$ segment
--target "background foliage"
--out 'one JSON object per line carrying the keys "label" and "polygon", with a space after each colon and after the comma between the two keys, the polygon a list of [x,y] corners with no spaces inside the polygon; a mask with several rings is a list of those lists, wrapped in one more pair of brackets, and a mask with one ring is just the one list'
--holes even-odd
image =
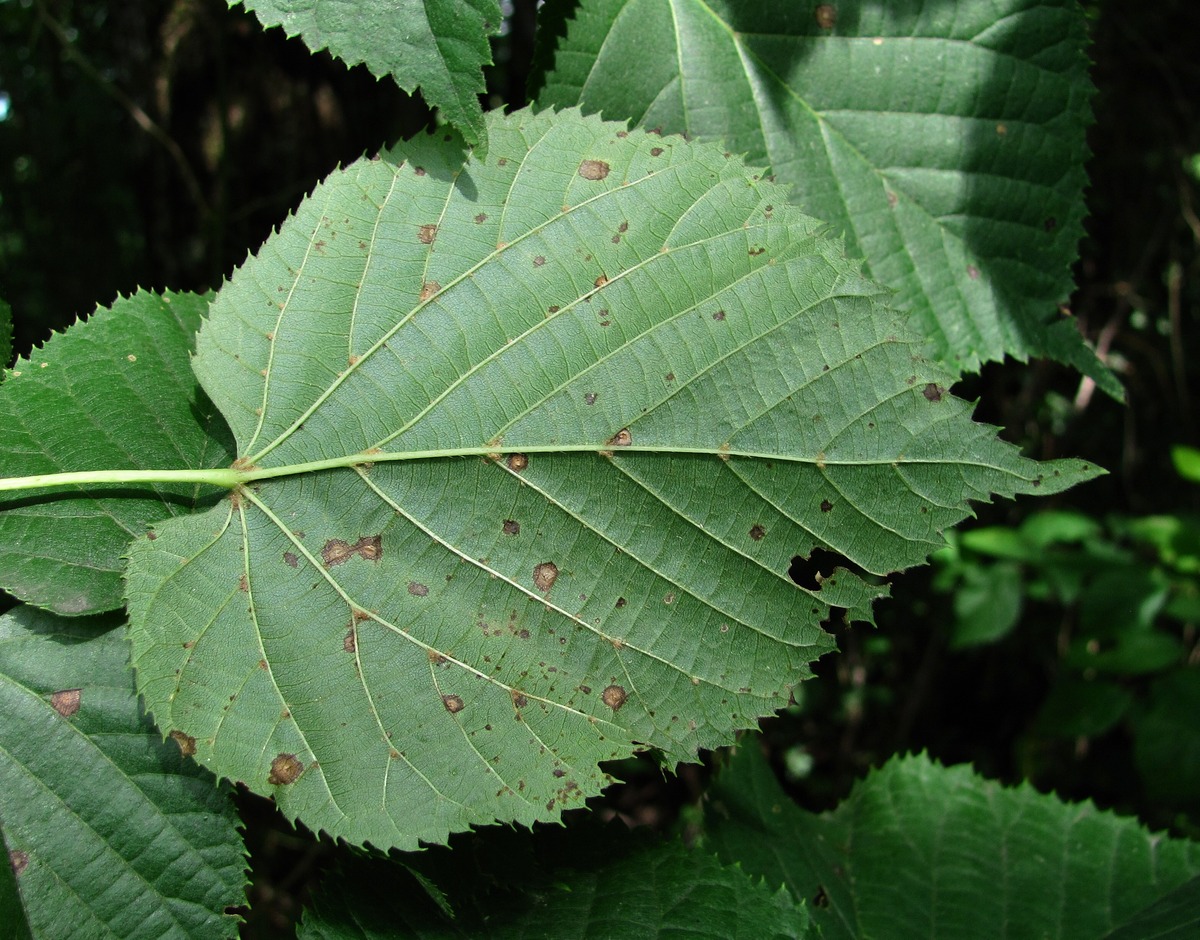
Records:
{"label": "background foliage", "polygon": [[[1175,471],[1170,446],[1198,443],[1193,401],[1200,225],[1195,208],[1200,178],[1200,67],[1187,44],[1200,28],[1194,4],[1168,0],[1133,8],[1111,1],[1088,4],[1096,85],[1087,229],[1071,308],[1129,389],[1126,411],[1067,369],[1048,363],[990,365],[959,388],[1034,456],[1086,455],[1113,475],[1048,504],[1006,504],[987,509],[928,575],[911,572],[879,609],[880,630],[839,630],[840,655],[823,660],[795,706],[765,726],[766,753],[793,796],[809,811],[831,807],[867,769],[899,751],[924,749],[946,764],[969,760],[986,776],[1084,798],[1194,838],[1200,818],[1196,618],[1196,487]],[[15,310],[15,348],[20,354],[95,305],[142,287],[208,290],[257,246],[315,180],[341,163],[426,125],[431,115],[422,101],[260,27],[250,14],[215,0],[114,4],[86,0],[0,3],[0,88],[9,98],[0,130],[0,293]],[[282,825],[266,803],[241,795],[253,867],[251,934],[292,923],[332,849]],[[593,804],[601,816],[698,833],[704,828],[697,804],[710,770],[689,765],[667,778],[646,758],[613,768],[626,781]],[[533,3],[519,1],[504,17],[488,77],[492,103],[523,104],[524,70],[532,43]]]}

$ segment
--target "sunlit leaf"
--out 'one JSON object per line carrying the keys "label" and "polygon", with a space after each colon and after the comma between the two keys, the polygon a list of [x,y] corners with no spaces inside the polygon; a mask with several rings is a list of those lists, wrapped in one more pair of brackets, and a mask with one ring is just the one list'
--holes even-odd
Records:
{"label": "sunlit leaf", "polygon": [[1083,13],[1076,0],[909,0],[900,4],[847,0],[834,4],[720,0],[583,0],[537,97],[544,105],[578,105],[611,119],[631,119],[646,127],[718,140],[753,162],[769,163],[781,181],[794,184],[797,204],[846,235],[848,249],[865,257],[869,274],[896,291],[896,305],[911,310],[934,356],[967,371],[1006,356],[1054,358],[1093,374],[1106,390],[1120,398],[1120,385],[1085,346],[1073,321],[1056,310],[1073,290],[1070,270],[1082,231],[1089,94]]}

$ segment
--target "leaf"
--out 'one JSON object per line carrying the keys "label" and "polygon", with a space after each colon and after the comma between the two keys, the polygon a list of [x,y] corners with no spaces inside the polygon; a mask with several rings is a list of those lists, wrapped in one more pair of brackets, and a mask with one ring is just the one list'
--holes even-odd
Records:
{"label": "leaf", "polygon": [[228,787],[214,787],[211,777],[180,757],[181,745],[163,740],[140,711],[127,663],[128,645],[115,617],[66,620],[25,606],[0,616],[0,812],[25,908],[35,937],[211,938],[236,936],[236,921],[223,909],[244,903],[245,864]]}
{"label": "leaf", "polygon": [[1024,785],[1011,789],[978,777],[967,766],[944,768],[923,755],[895,758],[860,782],[834,812],[817,815],[798,809],[784,794],[755,745],[742,746],[711,792],[704,844],[772,884],[785,883],[796,897],[809,900],[812,919],[827,938],[876,936],[893,938],[990,936],[1010,938],[1097,937],[1133,917],[1144,906],[1200,872],[1200,844],[1149,833],[1134,820],[1099,811],[1091,803],[1069,804]]}
{"label": "leaf", "polygon": [[752,162],[769,162],[782,182],[794,184],[797,204],[845,234],[848,249],[865,257],[869,274],[897,292],[896,304],[912,311],[932,356],[968,371],[1006,357],[1047,356],[1079,368],[1120,399],[1120,384],[1084,343],[1073,320],[1056,312],[1073,288],[1070,270],[1082,232],[1089,94],[1083,12],[1074,0],[974,0],[820,4],[726,0],[708,3],[667,0],[584,0],[537,99],[542,106],[573,107],[705,139],[719,139]]}
{"label": "leaf", "polygon": [[0,824],[0,940],[33,940],[17,886],[14,865],[20,861],[20,857],[10,855],[3,833],[3,828]]}
{"label": "leaf", "polygon": [[576,827],[571,830],[516,833],[500,829],[489,830],[447,852],[422,856],[421,865],[437,882],[453,886],[448,900],[455,913],[451,919],[438,907],[408,869],[381,859],[350,861],[327,878],[298,930],[299,940],[369,940],[395,937],[399,928],[410,938],[487,937],[493,939],[540,937],[622,940],[626,938],[712,937],[724,940],[808,937],[808,914],[786,891],[774,890],[735,867],[722,866],[714,856],[623,828]]}
{"label": "leaf", "polygon": [[220,293],[197,341],[196,374],[231,423],[250,484],[206,515],[172,521],[132,546],[128,587],[138,683],[161,727],[194,736],[199,760],[218,774],[273,795],[284,812],[351,842],[412,848],[481,822],[552,820],[607,784],[598,762],[660,747],[671,762],[690,759],[784,705],[812,661],[834,645],[820,625],[835,613],[869,621],[871,600],[887,592],[876,576],[921,562],[977,497],[1058,490],[1098,472],[1078,461],[1036,465],[968,419],[970,406],[944,392],[945,374],[919,357],[902,325],[813,221],[784,204],[783,193],[716,149],[632,131],[594,119],[527,112],[490,118],[486,164],[433,136],[330,176]]}
{"label": "leaf", "polygon": [[[230,464],[234,454],[230,434],[191,374],[188,357],[207,299],[196,295],[138,293],[53,337],[28,358],[19,359],[0,389],[0,477],[119,467],[152,468],[206,468]],[[69,616],[123,607],[122,559],[132,537],[144,533],[151,523],[210,505],[215,490],[194,485],[156,485],[135,490],[121,484],[68,491],[30,491],[0,496],[0,587],[28,602]]]}
{"label": "leaf", "polygon": [[1200,926],[1200,876],[1196,876],[1145,908],[1116,929],[1105,935],[1104,940],[1187,940],[1195,935]]}
{"label": "leaf", "polygon": [[253,12],[265,27],[281,26],[289,37],[300,35],[313,53],[325,49],[351,66],[364,63],[375,77],[390,75],[404,90],[413,93],[419,85],[427,101],[471,143],[486,147],[485,126],[478,96],[486,90],[481,67],[492,63],[488,37],[499,33],[502,17],[498,0],[226,0],[231,7],[240,3]]}

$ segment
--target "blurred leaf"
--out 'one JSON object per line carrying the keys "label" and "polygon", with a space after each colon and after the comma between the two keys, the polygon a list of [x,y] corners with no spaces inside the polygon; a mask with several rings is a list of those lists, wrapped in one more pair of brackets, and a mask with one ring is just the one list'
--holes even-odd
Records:
{"label": "blurred leaf", "polygon": [[274,799],[286,814],[351,842],[410,848],[492,820],[553,820],[609,783],[598,763],[656,747],[673,766],[780,708],[832,640],[820,627],[834,606],[863,621],[886,588],[874,577],[920,563],[976,500],[997,494],[1056,492],[1099,472],[1086,462],[1031,462],[970,419],[971,406],[946,392],[945,372],[921,359],[901,318],[877,303],[878,289],[773,186],[716,146],[663,138],[571,113],[489,115],[492,155],[484,162],[438,132],[332,174],[220,291],[196,343],[195,372],[236,433],[241,465],[260,475],[205,515],[169,521],[132,546],[127,579],[138,686],[161,726],[193,736],[203,765]]}
{"label": "blurred leaf", "polygon": [[809,937],[809,916],[786,890],[773,889],[734,866],[724,867],[714,856],[619,826],[605,830],[582,825],[568,832],[541,830],[534,834],[492,829],[459,844],[452,856],[444,852],[415,860],[427,869],[426,880],[446,887],[454,918],[449,919],[407,869],[381,859],[348,861],[328,877],[303,918],[298,940],[383,940],[401,935],[424,940],[447,938],[606,940],[712,937],[724,940]]}
{"label": "blurred leaf", "polygon": [[[207,468],[230,464],[234,447],[227,428],[199,386],[188,362],[195,332],[208,305],[206,298],[190,294],[153,294],[141,292],[98,311],[18,361],[0,388],[0,476],[20,476],[76,470]],[[122,608],[125,591],[121,576],[129,541],[162,519],[189,513],[212,504],[218,491],[194,485],[149,485],[137,488],[113,485],[0,494],[0,586],[22,600],[68,616]]]}
{"label": "blurred leaf", "polygon": [[1172,461],[1177,472],[1183,479],[1193,482],[1200,482],[1200,450],[1189,446],[1177,445],[1171,448]]}
{"label": "blurred leaf", "polygon": [[499,34],[502,18],[498,0],[227,0],[230,6],[243,5],[254,13],[265,27],[280,26],[289,37],[300,35],[313,53],[325,49],[351,66],[362,63],[378,78],[389,74],[405,91],[414,92],[419,86],[428,104],[439,109],[445,120],[456,127],[469,143],[480,146],[481,155],[486,152],[486,133],[479,97],[486,89],[481,67],[492,64],[488,36]]}
{"label": "blurred leaf", "polygon": [[26,911],[35,937],[197,938],[234,937],[237,923],[224,909],[244,903],[245,865],[230,791],[181,756],[187,740],[165,741],[140,711],[128,664],[128,643],[117,617],[63,619],[24,605],[0,617],[0,813]]}
{"label": "blurred leaf", "polygon": [[970,529],[961,533],[961,543],[963,547],[981,554],[993,557],[1021,561],[1030,560],[1031,551],[1030,546],[1017,530],[1003,526],[990,526]]}
{"label": "blurred leaf", "polygon": [[1106,569],[1101,568],[1090,581],[1080,600],[1080,632],[1087,636],[1110,637],[1122,636],[1132,632],[1146,632],[1152,628],[1169,595],[1169,586],[1161,572],[1142,564],[1116,565]]}
{"label": "blurred leaf", "polygon": [[1145,908],[1120,927],[1105,935],[1104,940],[1193,940],[1200,932],[1200,875],[1186,882]]}
{"label": "blurred leaf", "polygon": [[1051,545],[1079,543],[1101,537],[1104,527],[1095,519],[1081,512],[1056,510],[1040,510],[1032,514],[1022,522],[1019,530],[1023,539],[1035,548],[1045,548]]}
{"label": "blurred leaf", "polygon": [[1125,716],[1133,702],[1132,694],[1117,684],[1102,680],[1087,681],[1067,675],[1056,683],[1036,719],[1036,727],[1041,734],[1070,738],[1102,735]]}
{"label": "blurred leaf", "polygon": [[1155,515],[1126,520],[1120,525],[1120,530],[1136,541],[1152,546],[1157,552],[1162,562],[1181,572],[1188,573],[1200,573],[1200,526],[1195,518],[1178,515]]}
{"label": "blurred leaf", "polygon": [[1093,669],[1099,672],[1126,675],[1137,675],[1160,671],[1178,663],[1182,653],[1179,639],[1160,631],[1138,632],[1131,623],[1128,629],[1114,633],[1112,638],[1102,644],[1094,640],[1082,637],[1073,641],[1065,658],[1066,665],[1079,670]]}
{"label": "blurred leaf", "polygon": [[790,889],[795,897],[809,900],[811,918],[827,939],[872,937],[902,940],[927,937],[1090,938],[1125,923],[1150,903],[1200,873],[1200,844],[1153,835],[1130,819],[1099,811],[1090,803],[1068,804],[1025,785],[1009,789],[975,775],[968,767],[944,768],[924,756],[895,758],[869,774],[833,812],[817,815],[798,809],[782,791],[754,742],[740,748],[709,794],[705,845],[716,848],[721,859]]}
{"label": "blurred leaf", "polygon": [[999,563],[992,565],[967,568],[955,595],[954,606],[956,620],[951,639],[951,648],[960,649],[996,641],[1009,634],[1019,621],[1022,605],[1022,578],[1020,566],[1012,563]]}
{"label": "blurred leaf", "polygon": [[898,292],[897,305],[911,310],[933,356],[970,372],[991,360],[1044,356],[1071,364],[1094,378],[1107,393],[1122,399],[1121,385],[1082,340],[1075,322],[1055,310],[1073,291],[1070,269],[1082,231],[1090,94],[1084,17],[1076,0],[1031,3],[1026,0],[916,0],[901,4],[853,0],[824,4],[723,0],[709,4],[680,4],[665,0],[583,0],[537,101],[543,106],[581,105],[585,110],[707,139],[717,139],[752,162],[768,162],[781,181],[794,185],[797,204],[845,235],[848,249],[865,257],[869,274]]}
{"label": "blurred leaf", "polygon": [[1136,764],[1145,786],[1152,799],[1178,804],[1200,804],[1200,669],[1193,667],[1176,670],[1151,684],[1149,709],[1134,718],[1134,752]]}

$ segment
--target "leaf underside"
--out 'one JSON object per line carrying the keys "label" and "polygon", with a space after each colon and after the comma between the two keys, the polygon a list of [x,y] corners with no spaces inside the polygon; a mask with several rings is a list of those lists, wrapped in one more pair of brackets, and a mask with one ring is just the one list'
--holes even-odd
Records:
{"label": "leaf underside", "polygon": [[382,859],[350,861],[328,876],[297,932],[301,940],[381,940],[398,935],[424,939],[485,937],[497,940],[550,937],[560,940],[620,940],[627,937],[656,938],[711,937],[726,940],[795,940],[809,935],[807,911],[784,890],[770,887],[733,866],[722,866],[714,856],[639,832],[629,832],[619,825],[615,828],[574,827],[566,831],[513,832],[498,827],[473,835],[448,851],[432,851],[412,860],[419,873]]}
{"label": "leaf underside", "polygon": [[1074,322],[1057,311],[1073,290],[1071,271],[1082,229],[1089,94],[1083,14],[1075,0],[994,0],[764,4],[750,0],[583,0],[538,95],[539,105],[572,106],[671,132],[720,141],[752,162],[768,163],[807,213],[830,222],[866,261],[868,273],[896,292],[895,305],[911,311],[933,357],[967,372],[1005,356],[1054,358],[1083,370],[1119,399],[1121,386],[1084,343]]}
{"label": "leaf underside", "polygon": [[[906,938],[989,936],[1009,938],[1093,938],[1140,916],[1142,910],[1200,872],[1200,844],[1149,833],[1133,819],[1121,818],[1087,804],[1069,804],[1024,785],[1010,789],[981,778],[965,766],[944,768],[923,755],[895,758],[863,780],[833,812],[818,815],[801,810],[784,793],[755,745],[741,748],[710,791],[703,844],[773,885],[786,884],[796,898],[807,900],[814,923],[827,938],[885,937]],[[1183,923],[1184,913],[1173,909],[1153,911],[1173,923]]]}
{"label": "leaf underside", "polygon": [[244,903],[245,864],[229,787],[214,787],[211,776],[183,760],[176,741],[164,741],[140,710],[127,663],[129,646],[116,617],[65,619],[24,606],[0,617],[0,808],[9,854],[34,937],[214,938],[236,936],[237,924],[224,908]]}
{"label": "leaf underside", "polygon": [[486,90],[481,67],[492,63],[488,36],[498,34],[502,18],[498,0],[227,0],[230,6],[241,5],[254,12],[264,27],[281,26],[289,37],[299,35],[314,53],[325,49],[351,66],[364,63],[375,77],[391,76],[405,91],[414,92],[419,86],[426,100],[472,144],[486,145],[483,112],[477,97]]}
{"label": "leaf underside", "polygon": [[[476,823],[554,819],[607,783],[598,763],[652,745],[683,761],[784,705],[813,660],[834,645],[820,625],[837,613],[868,621],[881,575],[922,562],[975,498],[1059,490],[1098,472],[1080,462],[1032,463],[969,419],[970,406],[945,392],[946,375],[920,357],[911,335],[817,224],[784,203],[783,192],[722,152],[577,115],[526,112],[489,118],[490,156],[466,161],[460,141],[437,134],[331,175],[220,292],[197,342],[196,374],[233,429],[243,464],[286,473],[318,460],[358,464],[257,481],[205,515],[173,520],[133,545],[128,580],[137,683],[162,728],[196,738],[198,759],[219,774],[273,795],[286,813],[352,842],[411,848]],[[824,552],[844,555],[843,565],[789,577]]]}
{"label": "leaf underside", "polygon": [[[208,300],[198,295],[138,293],[103,309],[15,363],[0,390],[0,477],[114,468],[180,469],[228,466],[233,458],[233,443],[227,427],[199,387],[189,365],[189,353]],[[123,569],[128,543],[155,522],[208,505],[219,492],[211,487],[162,484],[135,489],[123,485],[5,494],[0,498],[0,586],[20,599],[67,616],[119,609],[124,603]]]}

